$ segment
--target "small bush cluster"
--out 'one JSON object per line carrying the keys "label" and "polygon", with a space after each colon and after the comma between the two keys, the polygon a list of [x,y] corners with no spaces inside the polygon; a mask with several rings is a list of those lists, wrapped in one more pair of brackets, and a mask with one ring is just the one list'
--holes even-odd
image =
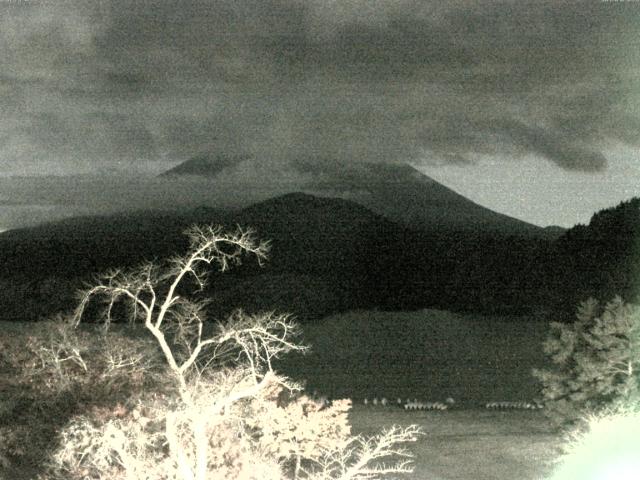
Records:
{"label": "small bush cluster", "polygon": [[413,401],[404,404],[404,410],[438,410],[443,411],[448,409],[448,405],[444,403],[440,402],[431,402]]}
{"label": "small bush cluster", "polygon": [[544,408],[544,406],[538,402],[514,401],[497,401],[492,402],[488,402],[483,406],[487,409],[498,410],[535,410]]}

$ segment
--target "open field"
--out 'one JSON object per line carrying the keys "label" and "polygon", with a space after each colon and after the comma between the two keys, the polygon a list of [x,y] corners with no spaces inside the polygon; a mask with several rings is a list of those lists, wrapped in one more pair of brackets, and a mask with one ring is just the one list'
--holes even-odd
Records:
{"label": "open field", "polygon": [[[546,366],[542,343],[547,334],[548,323],[531,319],[464,315],[434,310],[413,312],[393,312],[363,311],[333,316],[316,325],[304,325],[304,341],[313,349],[308,355],[286,357],[280,367],[292,377],[307,380],[308,389],[336,398],[349,397],[356,401],[350,417],[354,433],[373,435],[387,426],[419,424],[426,435],[409,447],[415,456],[415,472],[408,478],[424,480],[482,480],[543,479],[551,473],[553,461],[559,456],[560,439],[547,422],[542,411],[495,411],[483,409],[481,405],[493,401],[530,401],[539,397],[539,386],[531,374],[532,368]],[[455,408],[445,412],[431,411],[407,412],[396,407],[365,407],[361,400],[384,397],[393,402],[399,397],[403,400],[416,397],[428,401],[442,401],[451,395],[456,401]]]}
{"label": "open field", "polygon": [[350,416],[354,433],[374,435],[383,428],[395,424],[403,426],[413,424],[420,425],[425,433],[415,444],[409,444],[408,448],[414,455],[415,472],[406,478],[421,480],[530,480],[547,478],[553,470],[553,463],[559,455],[560,436],[553,434],[541,411],[494,411],[474,409],[439,412],[406,412],[397,408],[367,407],[355,405]]}

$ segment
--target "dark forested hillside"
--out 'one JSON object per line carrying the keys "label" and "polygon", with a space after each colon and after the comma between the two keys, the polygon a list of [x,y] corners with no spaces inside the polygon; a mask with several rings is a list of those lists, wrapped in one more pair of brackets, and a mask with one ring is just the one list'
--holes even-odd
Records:
{"label": "dark forested hillside", "polygon": [[7,231],[0,236],[0,320],[34,320],[74,306],[76,289],[93,276],[108,269],[132,266],[142,261],[161,259],[185,250],[188,241],[180,232],[193,223],[209,222],[221,217],[221,213],[208,209],[200,209],[180,214],[156,212],[142,212],[134,214],[74,218],[29,228]]}
{"label": "dark forested hillside", "polygon": [[459,231],[415,230],[391,221],[352,201],[292,193],[231,213],[202,208],[184,212],[142,212],[134,214],[79,218],[0,234],[0,320],[34,320],[74,306],[74,290],[92,275],[113,267],[130,267],[144,260],[158,261],[186,250],[188,241],[181,233],[191,224],[220,224],[230,229],[238,225],[254,228],[259,238],[271,240],[270,260],[263,268],[251,262],[223,276],[213,274],[211,287],[203,293],[211,297],[212,314],[221,315],[238,306],[252,310],[271,309],[292,312],[302,320],[317,319],[329,313],[359,308],[406,309],[433,307],[451,310],[517,314],[547,312],[571,316],[577,302],[591,296],[606,299],[617,293],[632,300],[639,271],[640,198],[595,214],[589,226],[575,226],[556,240],[530,236],[466,230]]}
{"label": "dark forested hillside", "polygon": [[595,213],[588,225],[577,225],[563,234],[552,246],[542,259],[538,261],[538,265],[529,278],[528,288],[539,291],[549,304],[559,309],[563,306],[573,309],[578,302],[591,296],[606,301],[618,294],[628,301],[637,301],[640,276],[640,198],[633,198],[614,207]]}
{"label": "dark forested hillside", "polygon": [[[391,302],[399,302],[404,294],[396,296],[386,287],[390,283],[399,286],[406,264],[402,257],[412,249],[405,244],[406,230],[354,203],[337,199],[322,199],[303,194],[290,194],[263,202],[237,212],[220,212],[205,208],[179,213],[141,212],[137,214],[76,218],[33,228],[11,231],[0,236],[0,283],[0,300],[4,307],[0,313],[1,319],[34,319],[73,306],[73,291],[82,281],[109,268],[130,267],[144,260],[157,261],[186,250],[188,240],[181,233],[191,224],[220,224],[231,230],[238,225],[255,229],[258,238],[271,240],[270,260],[263,269],[251,263],[223,276],[213,276],[210,293],[215,295],[213,306],[225,310],[246,305],[245,298],[252,296],[256,308],[295,307],[296,314],[313,316],[343,309],[369,307],[375,305],[386,307]],[[296,306],[304,298],[304,312]]]}

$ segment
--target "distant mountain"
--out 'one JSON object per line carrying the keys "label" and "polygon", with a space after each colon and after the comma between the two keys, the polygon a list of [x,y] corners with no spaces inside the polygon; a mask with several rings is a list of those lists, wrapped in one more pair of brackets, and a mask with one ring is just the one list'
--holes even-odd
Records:
{"label": "distant mountain", "polygon": [[272,255],[278,265],[302,273],[312,273],[330,274],[336,271],[348,270],[353,271],[366,255],[375,256],[374,248],[386,250],[392,246],[386,243],[397,243],[404,230],[398,225],[354,202],[335,198],[321,198],[298,192],[294,192],[258,203],[240,211],[233,216],[233,221],[242,225],[250,225],[256,229],[259,237],[275,239]]}
{"label": "distant mountain", "polygon": [[[361,163],[347,164],[328,161],[300,161],[292,164],[292,169],[310,179],[300,183],[298,190],[318,196],[337,197],[351,200],[393,221],[412,229],[418,229],[433,233],[448,234],[455,231],[464,231],[477,233],[513,235],[541,238],[555,238],[563,231],[558,228],[545,229],[488,209],[473,202],[406,164]],[[162,175],[198,175],[210,178],[214,181],[221,169],[220,159],[207,157],[206,159],[191,159]],[[237,179],[239,192],[247,188],[242,179]]]}
{"label": "distant mountain", "polygon": [[415,251],[411,234],[407,229],[351,201],[332,198],[321,198],[298,192],[294,192],[261,202],[230,215],[230,222],[250,226],[255,230],[258,237],[272,240],[269,260],[263,269],[252,268],[253,278],[242,270],[236,275],[242,278],[242,287],[234,287],[235,295],[226,294],[220,303],[214,297],[213,306],[224,304],[228,306],[246,304],[263,309],[267,306],[284,311],[290,311],[300,317],[319,318],[331,312],[373,307],[388,308],[400,308],[412,302],[414,287],[404,288],[411,279],[411,272],[415,265],[427,266],[428,262],[415,262],[412,256]]}
{"label": "distant mountain", "polygon": [[305,166],[318,174],[318,178],[307,187],[316,193],[349,198],[395,221],[399,221],[407,226],[433,232],[470,231],[481,233],[533,236],[546,238],[556,235],[556,232],[549,232],[542,228],[491,210],[475,203],[438,182],[407,164],[360,163],[349,165],[339,165],[332,162],[316,166]]}
{"label": "distant mountain", "polygon": [[236,156],[219,154],[209,152],[195,156],[167,171],[159,175],[162,177],[166,177],[178,175],[193,175],[209,177],[215,177],[226,169],[234,166],[250,158],[249,156],[237,155]]}

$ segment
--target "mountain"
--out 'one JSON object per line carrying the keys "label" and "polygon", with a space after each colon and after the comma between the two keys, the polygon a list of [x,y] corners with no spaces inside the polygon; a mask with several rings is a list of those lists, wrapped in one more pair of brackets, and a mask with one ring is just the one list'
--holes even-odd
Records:
{"label": "mountain", "polygon": [[131,267],[145,260],[157,262],[186,250],[188,241],[180,234],[190,224],[220,224],[231,230],[237,225],[255,228],[258,238],[271,240],[272,248],[264,269],[251,262],[224,275],[211,275],[212,287],[207,293],[212,297],[212,309],[221,315],[236,307],[290,311],[302,318],[321,316],[336,311],[377,306],[388,308],[402,305],[413,290],[401,287],[410,277],[411,264],[425,265],[429,262],[414,262],[411,256],[414,249],[406,245],[409,235],[404,228],[353,202],[341,199],[319,198],[300,193],[293,193],[265,201],[235,212],[222,212],[206,208],[180,212],[140,212],[133,214],[74,218],[35,227],[5,232],[0,238],[0,301],[3,305],[1,319],[36,318],[49,315],[54,311],[72,306],[74,289],[97,273],[116,267]]}
{"label": "mountain", "polygon": [[238,156],[217,154],[211,152],[207,152],[191,158],[169,170],[159,175],[162,177],[167,177],[179,175],[193,175],[209,177],[215,177],[223,171],[240,163],[250,158],[249,156],[237,155]]}
{"label": "mountain", "polygon": [[272,240],[269,260],[263,269],[241,270],[233,275],[243,282],[235,286],[233,295],[227,290],[223,300],[213,299],[213,305],[230,307],[242,304],[255,309],[274,308],[295,313],[299,318],[318,318],[337,311],[377,307],[382,308],[402,308],[412,303],[414,288],[409,284],[414,266],[426,267],[428,262],[415,262],[413,256],[415,239],[411,237],[412,232],[354,202],[342,199],[317,197],[299,192],[295,192],[266,200],[234,213],[229,220],[240,225],[251,225],[258,237]]}
{"label": "mountain", "polygon": [[343,196],[359,203],[382,215],[411,227],[433,232],[469,231],[483,233],[548,237],[544,229],[517,219],[493,211],[475,203],[408,165],[404,164],[366,164],[362,163],[345,166],[329,163],[318,169],[319,179],[313,181],[308,187],[310,191],[331,196]]}
{"label": "mountain", "polygon": [[[348,199],[409,228],[422,230],[433,233],[449,234],[458,230],[477,233],[513,235],[541,238],[556,238],[563,230],[542,228],[491,210],[475,203],[406,164],[361,163],[347,164],[328,161],[300,161],[292,164],[291,170],[308,179],[296,186],[300,191],[319,196]],[[219,163],[190,160],[165,173],[206,176],[214,181],[220,170]],[[247,188],[242,179],[237,179],[239,192]]]}
{"label": "mountain", "polygon": [[398,241],[403,230],[400,226],[351,201],[333,198],[322,198],[298,192],[294,192],[264,201],[242,210],[233,216],[234,221],[242,225],[251,225],[260,237],[276,239],[271,254],[280,268],[307,273],[331,274],[336,271],[354,271],[364,256],[370,255],[375,256],[374,248],[385,250]]}
{"label": "mountain", "polygon": [[301,319],[317,319],[334,312],[365,308],[410,309],[433,307],[457,310],[520,308],[517,285],[518,271],[527,272],[529,253],[539,246],[539,240],[483,237],[458,232],[454,237],[435,235],[403,226],[350,200],[315,196],[295,192],[266,200],[237,211],[219,211],[205,207],[181,212],[142,212],[117,215],[73,218],[36,227],[10,231],[0,236],[0,301],[3,305],[0,315],[3,319],[35,319],[72,306],[74,290],[97,273],[116,267],[131,267],[145,260],[157,262],[186,250],[188,240],[180,233],[191,224],[220,224],[231,230],[237,225],[254,228],[258,238],[271,240],[269,260],[262,269],[252,261],[223,275],[212,274],[210,287],[205,293],[211,300],[211,313],[222,316],[238,306],[253,310],[274,310],[291,312]]}
{"label": "mountain", "polygon": [[218,224],[230,230],[237,225],[255,228],[258,238],[272,241],[269,260],[263,268],[251,260],[225,274],[211,274],[211,286],[202,293],[210,299],[210,314],[218,318],[239,306],[252,311],[271,310],[290,312],[303,321],[315,320],[332,313],[356,309],[412,310],[430,308],[487,313],[559,312],[565,306],[567,316],[572,318],[577,302],[593,296],[605,301],[617,292],[630,301],[639,275],[640,198],[595,214],[590,224],[573,227],[555,241],[531,236],[492,234],[467,230],[435,233],[406,227],[351,200],[316,196],[296,191],[266,200],[236,211],[221,211],[205,207],[181,211],[150,211],[116,215],[72,218],[35,227],[8,231],[0,235],[0,320],[35,320],[75,306],[74,291],[96,274],[115,267],[131,268],[145,259],[156,263],[187,250],[187,239],[181,234],[191,224]]}

